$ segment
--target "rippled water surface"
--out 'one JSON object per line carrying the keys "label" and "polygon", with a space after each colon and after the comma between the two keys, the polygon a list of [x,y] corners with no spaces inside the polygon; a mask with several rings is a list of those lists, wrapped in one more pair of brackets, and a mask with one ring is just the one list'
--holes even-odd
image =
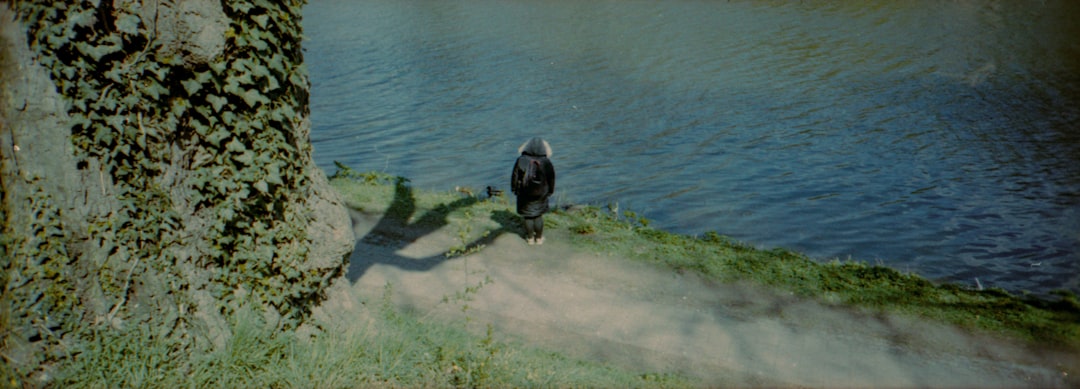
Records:
{"label": "rippled water surface", "polygon": [[507,186],[517,146],[535,134],[550,140],[559,177],[556,198],[563,203],[619,204],[653,220],[653,226],[691,235],[713,230],[762,247],[788,247],[823,260],[850,258],[885,264],[934,279],[1040,293],[1062,288],[1080,292],[1080,39],[1080,3],[1071,1],[832,2],[736,1],[383,1],[312,0],[305,9],[306,60],[312,83],[312,139],[318,164],[332,174],[336,160],[357,168],[407,176],[419,188],[448,190],[456,186]]}

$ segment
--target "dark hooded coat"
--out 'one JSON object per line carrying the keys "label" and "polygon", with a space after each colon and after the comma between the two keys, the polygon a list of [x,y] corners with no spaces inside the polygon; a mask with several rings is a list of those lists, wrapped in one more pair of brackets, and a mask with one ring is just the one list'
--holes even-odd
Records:
{"label": "dark hooded coat", "polygon": [[[551,149],[549,143],[540,138],[536,137],[531,139],[519,148],[520,156],[516,161],[512,174],[511,189],[513,193],[517,195],[517,213],[523,217],[528,218],[541,216],[549,210],[548,199],[553,193],[555,188],[555,170],[549,158],[551,154]],[[537,174],[541,179],[541,183],[530,185],[522,184],[521,180],[534,160],[538,162],[539,168]]]}

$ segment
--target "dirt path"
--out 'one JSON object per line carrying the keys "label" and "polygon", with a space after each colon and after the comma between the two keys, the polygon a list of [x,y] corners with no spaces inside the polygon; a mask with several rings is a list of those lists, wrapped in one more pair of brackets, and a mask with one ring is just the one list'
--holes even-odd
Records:
{"label": "dirt path", "polygon": [[874,387],[1067,387],[1077,385],[1075,356],[1050,355],[1005,342],[975,336],[950,327],[826,306],[742,285],[710,285],[690,276],[677,275],[639,263],[574,251],[556,230],[543,246],[528,246],[519,236],[503,233],[478,253],[445,261],[441,254],[456,243],[451,227],[411,235],[409,230],[377,227],[381,215],[355,213],[353,218],[358,240],[349,273],[353,293],[371,299],[382,295],[385,283],[393,283],[393,300],[401,306],[446,317],[462,317],[461,303],[444,304],[443,299],[489,279],[469,303],[468,315],[479,331],[490,323],[498,333],[542,347],[643,372],[678,372],[699,377],[707,383],[746,386]]}

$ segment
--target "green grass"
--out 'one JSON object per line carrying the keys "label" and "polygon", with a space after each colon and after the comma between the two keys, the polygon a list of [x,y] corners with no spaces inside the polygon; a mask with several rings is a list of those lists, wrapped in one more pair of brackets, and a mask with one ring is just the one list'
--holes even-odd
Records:
{"label": "green grass", "polygon": [[[696,386],[694,380],[666,373],[630,372],[526,345],[510,339],[497,339],[489,326],[485,335],[467,330],[465,322],[445,322],[401,310],[390,303],[392,285],[387,285],[383,296],[362,296],[366,304],[350,317],[316,318],[309,322],[310,334],[277,330],[252,309],[243,306],[228,318],[232,336],[218,348],[199,349],[196,345],[210,343],[175,339],[165,335],[170,329],[156,329],[131,323],[121,329],[102,326],[86,334],[63,365],[51,370],[46,382],[55,387],[90,388],[117,387],[344,388],[367,387],[630,387],[653,388]],[[335,184],[353,208],[395,214],[411,224],[439,226],[450,222],[458,227],[462,246],[450,250],[446,255],[460,255],[483,247],[474,242],[507,223],[506,202],[481,201],[454,193],[414,193],[404,179],[371,173],[336,179]],[[443,299],[446,304],[460,304],[465,311],[470,295],[486,285],[482,282]],[[0,371],[4,387],[41,386],[16,376],[10,371]]]}
{"label": "green grass", "polygon": [[[240,309],[229,319],[233,336],[218,349],[195,350],[190,341],[171,340],[158,329],[145,328],[133,322],[122,330],[104,328],[87,335],[82,347],[73,351],[68,363],[53,370],[53,387],[298,387],[303,388],[396,387],[691,387],[697,382],[681,376],[648,372],[629,372],[496,337],[490,330],[480,335],[467,329],[463,323],[446,322],[402,311],[390,303],[390,284],[384,296],[364,296],[363,319],[312,319],[313,335],[276,331],[250,309]],[[692,272],[715,282],[751,282],[831,304],[900,313],[1073,350],[1080,346],[1080,307],[1074,294],[1062,293],[1056,301],[1012,295],[1001,290],[972,290],[958,285],[932,283],[918,276],[856,261],[816,261],[786,249],[761,250],[714,233],[697,236],[674,234],[648,227],[648,221],[628,211],[621,214],[597,207],[585,206],[553,211],[546,219],[546,228],[565,231],[579,249],[632,260],[649,262],[680,272]],[[447,252],[448,256],[483,249],[485,238],[496,232],[520,232],[509,198],[480,199],[455,192],[413,191],[404,178],[343,170],[331,181],[350,207],[370,212],[385,212],[409,225],[435,227],[456,226],[461,244]],[[482,283],[445,298],[447,303],[464,305],[470,294],[483,287]]]}
{"label": "green grass", "polygon": [[399,310],[389,304],[389,288],[366,320],[347,323],[314,323],[327,329],[303,338],[295,332],[277,332],[250,309],[240,309],[231,319],[232,336],[221,349],[204,352],[180,352],[175,344],[161,341],[151,329],[133,326],[126,330],[101,330],[62,371],[54,386],[77,388],[126,387],[198,388],[207,387],[251,388],[258,387],[309,388],[406,387],[688,387],[692,382],[675,376],[632,373],[507,341],[496,340],[490,329],[485,337],[471,333],[459,324],[431,321]]}
{"label": "green grass", "polygon": [[1080,303],[1075,295],[1066,291],[1056,292],[1053,299],[1014,295],[1000,289],[977,290],[954,284],[931,282],[921,276],[859,261],[816,261],[802,254],[784,249],[762,250],[712,232],[699,236],[675,234],[648,227],[647,221],[630,212],[620,216],[596,207],[581,207],[568,211],[560,211],[547,218],[557,228],[566,228],[575,235],[574,242],[584,248],[627,258],[655,263],[680,272],[693,272],[716,282],[748,281],[818,300],[824,303],[900,313],[1040,343],[1048,346],[1080,349]]}
{"label": "green grass", "polygon": [[[1039,343],[1047,346],[1080,349],[1080,302],[1074,294],[1062,290],[1050,298],[1011,294],[1000,289],[977,290],[949,283],[934,283],[918,275],[860,261],[820,261],[786,249],[763,250],[712,232],[697,236],[676,234],[648,227],[648,220],[628,211],[618,214],[617,207],[576,206],[556,210],[545,217],[546,228],[566,230],[574,237],[572,243],[581,249],[629,259],[650,262],[680,272],[692,272],[714,282],[751,282],[831,304],[899,313]],[[350,206],[362,209],[395,211],[394,200],[394,178],[373,173],[357,174],[346,168],[333,181],[333,185],[344,194]],[[445,216],[460,223],[471,223],[475,232],[516,226],[510,199],[496,198],[457,208]],[[421,214],[426,210],[445,209],[446,204],[461,200],[462,195],[455,192],[429,192],[415,193],[410,191]]]}

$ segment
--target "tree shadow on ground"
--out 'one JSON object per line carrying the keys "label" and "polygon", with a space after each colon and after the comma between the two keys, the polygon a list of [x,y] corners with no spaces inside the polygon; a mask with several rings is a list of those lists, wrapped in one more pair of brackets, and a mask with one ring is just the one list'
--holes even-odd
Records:
{"label": "tree shadow on ground", "polygon": [[355,282],[365,274],[369,268],[377,264],[387,264],[411,271],[426,271],[453,257],[455,253],[468,253],[486,246],[505,233],[514,233],[520,236],[524,236],[519,216],[507,210],[496,210],[491,213],[491,219],[498,223],[499,227],[490,231],[479,238],[462,246],[440,248],[441,253],[420,258],[412,258],[398,254],[398,252],[449,224],[448,216],[456,210],[470,207],[481,201],[478,197],[470,196],[445,204],[441,204],[410,222],[417,210],[415,196],[411,187],[407,185],[407,179],[398,177],[394,185],[394,196],[389,207],[372,229],[356,242],[350,261],[348,276],[350,282]]}

